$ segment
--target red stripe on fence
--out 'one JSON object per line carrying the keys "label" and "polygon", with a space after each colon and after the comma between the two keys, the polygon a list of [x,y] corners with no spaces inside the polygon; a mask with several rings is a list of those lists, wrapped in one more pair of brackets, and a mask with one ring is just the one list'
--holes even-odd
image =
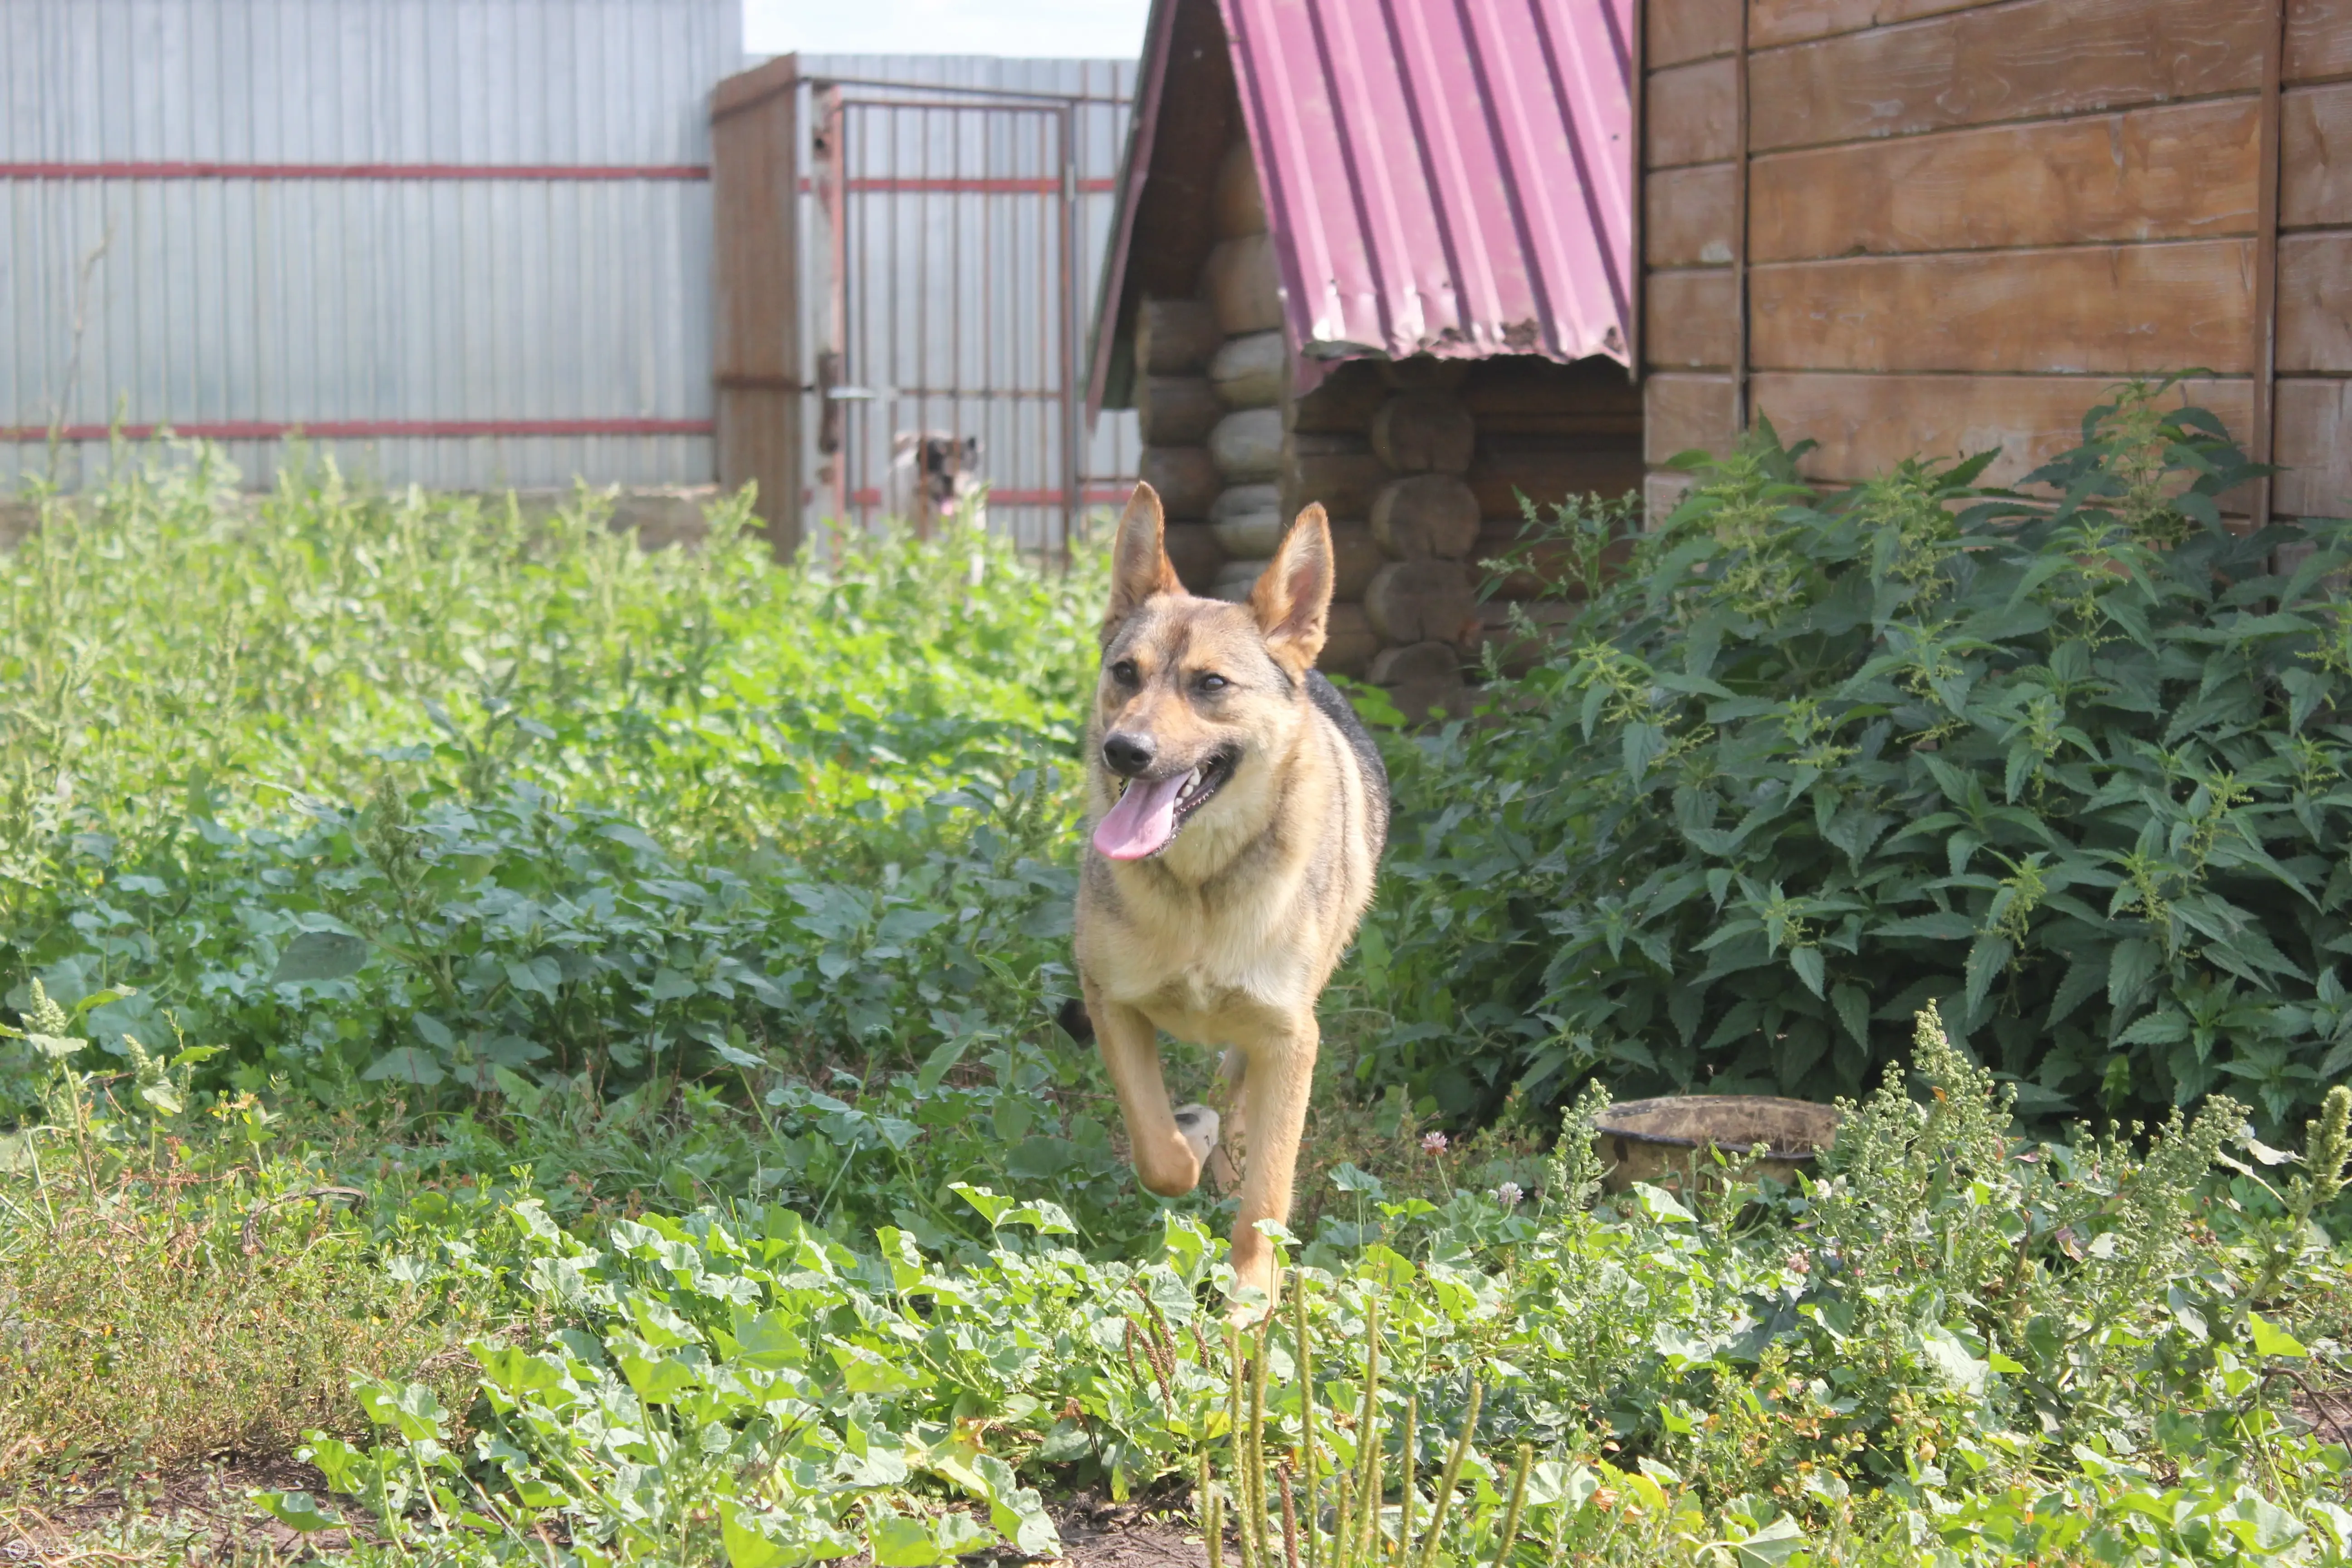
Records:
{"label": "red stripe on fence", "polygon": [[192,179],[447,181],[518,180],[539,181],[706,181],[710,175],[707,165],[461,164],[456,163],[287,163],[115,161],[96,162],[0,163],[0,179],[43,180],[167,180]]}
{"label": "red stripe on fence", "polygon": [[[609,436],[709,436],[715,434],[714,420],[636,418],[482,421],[455,420],[279,422],[254,421],[202,421],[121,426],[119,433],[128,439],[145,440],[165,429],[179,437],[215,440],[272,440],[297,435],[319,440],[379,438],[571,437]],[[66,426],[55,433],[62,440],[79,442],[107,440],[116,429],[104,425]],[[45,443],[53,433],[46,426],[0,426],[0,442]]]}
{"label": "red stripe on fence", "polygon": [[[1059,193],[1062,184],[1057,177],[854,177],[846,183],[849,194],[942,194],[1051,195]],[[1107,194],[1116,190],[1116,182],[1109,179],[1084,179],[1077,182],[1080,194]],[[817,186],[814,178],[804,176],[800,184],[803,194],[811,194]]]}

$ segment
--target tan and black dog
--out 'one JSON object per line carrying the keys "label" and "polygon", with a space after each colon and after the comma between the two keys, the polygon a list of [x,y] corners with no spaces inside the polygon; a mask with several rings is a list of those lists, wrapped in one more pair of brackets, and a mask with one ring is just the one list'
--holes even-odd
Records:
{"label": "tan and black dog", "polygon": [[1248,1139],[1231,1257],[1238,1288],[1274,1291],[1273,1257],[1257,1222],[1286,1219],[1319,1037],[1316,1005],[1370,900],[1390,814],[1386,773],[1371,740],[1345,699],[1313,667],[1324,643],[1336,570],[1329,529],[1319,505],[1302,511],[1244,605],[1188,595],[1164,552],[1161,505],[1150,487],[1139,483],[1118,525],[1098,685],[1087,739],[1091,833],[1077,901],[1075,946],[1086,1006],[1123,1113],[1139,1181],[1169,1196],[1193,1189],[1220,1138],[1217,1114],[1202,1107],[1171,1108],[1154,1031],[1225,1049],[1226,1143]]}

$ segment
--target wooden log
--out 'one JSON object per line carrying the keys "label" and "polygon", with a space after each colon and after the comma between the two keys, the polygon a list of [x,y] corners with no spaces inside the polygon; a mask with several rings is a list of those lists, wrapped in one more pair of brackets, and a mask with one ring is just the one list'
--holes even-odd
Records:
{"label": "wooden log", "polygon": [[[1754,378],[1756,405],[1788,440],[1809,437],[1822,443],[1800,463],[1801,474],[1822,481],[1854,481],[1882,474],[1905,458],[1919,455],[1951,458],[1998,447],[2002,450],[1983,482],[2007,485],[2079,442],[2082,415],[2103,397],[2108,384],[2082,377],[1854,374],[1769,373]],[[2187,396],[2211,410],[2242,440],[2250,416],[2251,385],[2243,378],[2188,383]]]}
{"label": "wooden log", "polygon": [[1513,521],[1524,518],[1520,497],[1537,504],[1539,516],[1549,517],[1551,509],[1573,495],[1620,496],[1641,488],[1647,468],[1643,456],[1629,443],[1613,450],[1566,450],[1499,452],[1480,458],[1466,478],[1481,518]]}
{"label": "wooden log", "polygon": [[1650,465],[1662,464],[1686,449],[1727,452],[1737,439],[1733,387],[1730,376],[1685,374],[1657,374],[1645,379],[1646,416],[1643,454]]}
{"label": "wooden log", "polygon": [[1425,560],[1391,563],[1380,569],[1366,588],[1363,601],[1367,616],[1385,645],[1435,641],[1459,642],[1467,635],[1465,628],[1475,619],[1476,603],[1465,568],[1454,561]]}
{"label": "wooden log", "polygon": [[1222,342],[1213,309],[1202,301],[1187,299],[1146,299],[1138,309],[1136,330],[1136,362],[1140,371],[1147,375],[1181,375],[1201,374]]}
{"label": "wooden log", "polygon": [[1517,447],[1534,444],[1562,450],[1638,450],[1644,427],[1639,384],[1629,384],[1631,406],[1621,411],[1613,407],[1579,412],[1534,410],[1482,416],[1479,420],[1479,449],[1499,443]]}
{"label": "wooden log", "polygon": [[1265,407],[1223,414],[1209,437],[1209,448],[1223,481],[1228,486],[1273,481],[1280,472],[1284,446],[1284,434],[1279,410]]}
{"label": "wooden log", "polygon": [[1391,470],[1400,473],[1442,472],[1458,474],[1467,469],[1475,445],[1475,423],[1458,397],[1449,391],[1425,390],[1399,393],[1383,403],[1376,412],[1370,428],[1371,448]]}
{"label": "wooden log", "polygon": [[1317,668],[1328,674],[1362,679],[1381,647],[1377,635],[1372,631],[1360,604],[1334,602],[1328,619],[1325,645],[1317,661]]}
{"label": "wooden log", "polygon": [[1456,390],[1467,382],[1475,362],[1422,353],[1397,360],[1382,360],[1372,362],[1383,382],[1394,391]]}
{"label": "wooden log", "polygon": [[2282,106],[2281,223],[2291,227],[2352,224],[2352,82],[2294,89],[2284,96]]}
{"label": "wooden log", "polygon": [[1756,152],[2053,117],[2251,90],[2258,85],[2265,31],[2276,28],[2274,0],[2017,0],[1898,27],[1869,29],[1750,56],[1751,149]]}
{"label": "wooden log", "polygon": [[1331,370],[1317,387],[1292,399],[1286,406],[1286,416],[1292,430],[1302,433],[1351,433],[1360,437],[1368,434],[1371,417],[1391,393],[1374,363],[1361,360],[1343,363]]}
{"label": "wooden log", "polygon": [[1286,454],[1280,485],[1284,515],[1293,517],[1307,504],[1321,503],[1330,516],[1367,518],[1377,492],[1391,475],[1377,456],[1368,451],[1299,451],[1296,436],[1291,449]]}
{"label": "wooden log", "polygon": [[1212,360],[1209,375],[1216,396],[1225,408],[1237,409],[1277,406],[1281,402],[1289,378],[1286,350],[1283,332],[1273,331],[1227,339]]}
{"label": "wooden log", "polygon": [[1504,675],[1514,677],[1525,675],[1558,647],[1560,636],[1571,626],[1584,606],[1579,602],[1508,603],[1491,601],[1480,606],[1480,632],[1469,656],[1482,664],[1490,650]]}
{"label": "wooden log", "polygon": [[1477,498],[1465,479],[1451,474],[1432,473],[1405,476],[1390,481],[1374,499],[1370,519],[1371,533],[1391,557],[1400,560],[1457,559],[1467,553],[1477,536],[1481,510]]}
{"label": "wooden log", "polygon": [[1750,272],[1751,362],[1758,369],[1909,371],[2158,373],[2185,366],[2244,373],[2252,356],[2252,241],[2219,239],[2158,246],[2096,247],[2023,252],[1800,263],[1756,268]]}
{"label": "wooden log", "polygon": [[1746,0],[1645,0],[1644,63],[1652,70],[1725,54],[1738,47],[1740,6]]}
{"label": "wooden log", "polygon": [[1752,259],[1759,263],[1807,258],[2185,238],[2251,233],[2254,226],[2258,110],[2249,100],[2177,105],[2053,122],[1979,129],[1777,154],[1757,160],[1751,169]]}
{"label": "wooden log", "polygon": [[2352,75],[2352,0],[2296,0],[2287,6],[2283,79],[2289,83]]}
{"label": "wooden log", "polygon": [[1203,443],[1224,411],[1207,378],[1198,376],[1146,376],[1138,379],[1136,403],[1140,437],[1146,444],[1163,446],[1190,446]]}
{"label": "wooden log", "polygon": [[1202,523],[1169,523],[1164,530],[1164,550],[1188,592],[1204,595],[1216,579],[1225,562],[1225,553],[1218,542],[1213,529]]}
{"label": "wooden log", "polygon": [[[1481,526],[1469,556],[1475,582],[1494,581],[1493,598],[1518,601],[1549,598],[1581,598],[1585,586],[1580,566],[1568,542],[1555,537],[1523,538],[1523,520],[1489,521]],[[1603,552],[1604,566],[1612,570],[1631,557],[1633,543],[1631,537],[1613,541]]]}
{"label": "wooden log", "polygon": [[[1286,531],[1285,518],[1271,501],[1260,509],[1223,510],[1211,522],[1220,544],[1230,557],[1244,559],[1270,559]],[[1249,486],[1247,489],[1269,489],[1273,487]]]}
{"label": "wooden log", "polygon": [[1736,352],[1738,322],[1736,280],[1730,269],[1717,268],[1696,270],[1652,271],[1646,279],[1643,353],[1648,365],[1673,370],[1730,366]]}
{"label": "wooden log", "polygon": [[1242,514],[1261,511],[1280,511],[1280,496],[1278,485],[1262,482],[1228,487],[1220,493],[1209,514],[1211,523],[1222,522]]}
{"label": "wooden log", "polygon": [[1165,517],[1173,520],[1199,521],[1206,518],[1223,486],[1209,451],[1203,447],[1145,447],[1139,458],[1139,478],[1159,492]]}
{"label": "wooden log", "polygon": [[1407,647],[1385,647],[1371,662],[1367,677],[1381,687],[1390,702],[1410,721],[1423,722],[1447,717],[1466,717],[1471,700],[1461,672],[1459,652],[1449,644],[1433,642]]}
{"label": "wooden log", "polygon": [[1654,170],[1722,162],[1732,158],[1737,149],[1734,62],[1725,58],[1653,72],[1645,85],[1643,155],[1647,168]]}
{"label": "wooden log", "polygon": [[1235,603],[1246,601],[1258,578],[1270,562],[1269,558],[1228,559],[1204,595]]}
{"label": "wooden log", "polygon": [[1212,250],[1202,272],[1202,292],[1214,311],[1218,331],[1225,338],[1283,327],[1278,273],[1269,236],[1262,234],[1220,241]]}
{"label": "wooden log", "polygon": [[1374,684],[1388,686],[1405,682],[1459,678],[1463,657],[1457,645],[1441,639],[1412,644],[1384,647],[1371,664],[1370,677]]}
{"label": "wooden log", "polygon": [[1249,142],[1244,137],[1230,143],[1221,160],[1212,190],[1211,211],[1214,232],[1220,239],[1265,234],[1268,225]]}
{"label": "wooden log", "polygon": [[1648,267],[1727,266],[1733,260],[1732,242],[1735,219],[1735,164],[1717,163],[1658,171],[1644,180],[1643,245]]}
{"label": "wooden log", "polygon": [[1334,521],[1329,524],[1334,553],[1335,575],[1334,602],[1360,602],[1370,580],[1390,559],[1377,542],[1370,524],[1359,521]]}
{"label": "wooden log", "polygon": [[1482,446],[1498,432],[1519,432],[1564,438],[1640,435],[1643,426],[1643,391],[1620,364],[1598,360],[1563,365],[1531,355],[1517,355],[1477,362],[1459,393],[1465,407],[1472,414]]}
{"label": "wooden log", "polygon": [[2352,382],[2342,380],[2283,379],[2277,385],[2275,459],[2286,468],[2273,483],[2275,510],[2284,516],[2352,516]]}
{"label": "wooden log", "polygon": [[2282,374],[2301,372],[2352,373],[2352,234],[2284,235],[2278,242],[2277,334],[2277,369]]}

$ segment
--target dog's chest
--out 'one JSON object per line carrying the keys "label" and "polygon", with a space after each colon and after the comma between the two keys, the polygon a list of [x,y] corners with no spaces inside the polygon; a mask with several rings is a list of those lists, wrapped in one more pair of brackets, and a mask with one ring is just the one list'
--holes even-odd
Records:
{"label": "dog's chest", "polygon": [[1288,1004],[1294,978],[1286,944],[1265,941],[1264,932],[1235,929],[1231,921],[1170,921],[1141,941],[1121,943],[1108,966],[1118,973],[1108,978],[1115,994],[1147,1011],[1172,1033],[1184,1032],[1177,1018],[1202,1020]]}

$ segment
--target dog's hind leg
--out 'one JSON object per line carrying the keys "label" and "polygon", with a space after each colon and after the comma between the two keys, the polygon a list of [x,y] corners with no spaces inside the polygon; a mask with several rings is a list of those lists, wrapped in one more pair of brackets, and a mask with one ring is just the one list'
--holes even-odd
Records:
{"label": "dog's hind leg", "polygon": [[1255,1227],[1260,1219],[1287,1223],[1292,1203],[1295,1168],[1303,1133],[1320,1035],[1311,1011],[1284,1031],[1262,1041],[1251,1053],[1242,1097],[1251,1133],[1231,1252],[1237,1289],[1253,1287],[1265,1292],[1270,1303],[1276,1287],[1271,1245]]}
{"label": "dog's hind leg", "polygon": [[1203,1152],[1204,1174],[1219,1196],[1232,1192],[1243,1180],[1238,1161],[1245,1159],[1247,1116],[1244,1089],[1248,1065],[1247,1054],[1240,1047],[1229,1047],[1222,1056],[1218,1085],[1213,1098],[1223,1111],[1202,1110],[1219,1123],[1213,1147]]}
{"label": "dog's hind leg", "polygon": [[1088,985],[1086,1008],[1094,1020],[1097,1042],[1120,1107],[1138,1177],[1148,1190],[1171,1197],[1189,1192],[1199,1183],[1202,1163],[1176,1121],[1166,1089],[1153,1025],[1141,1012],[1108,1000]]}

